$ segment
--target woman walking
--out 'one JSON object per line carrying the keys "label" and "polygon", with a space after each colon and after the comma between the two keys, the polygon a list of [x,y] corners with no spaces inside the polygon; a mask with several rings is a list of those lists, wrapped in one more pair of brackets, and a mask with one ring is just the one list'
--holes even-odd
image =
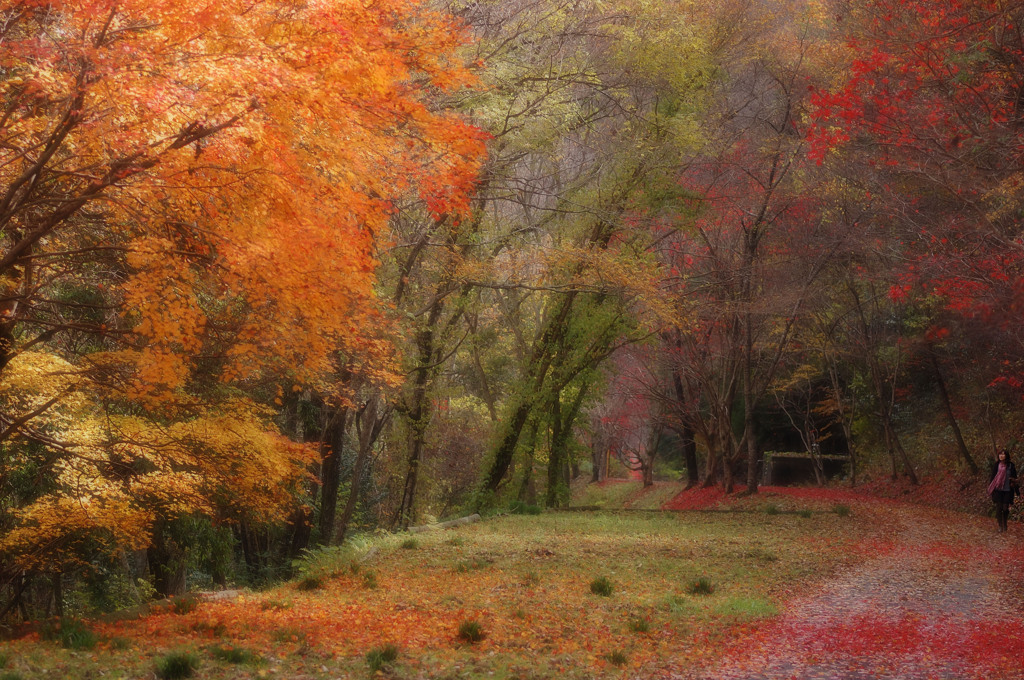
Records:
{"label": "woman walking", "polygon": [[1007,532],[1007,524],[1010,510],[1015,494],[1019,492],[1017,473],[1015,466],[1011,459],[1008,451],[1004,449],[998,453],[997,460],[992,466],[988,491],[996,507],[996,515],[1000,532]]}

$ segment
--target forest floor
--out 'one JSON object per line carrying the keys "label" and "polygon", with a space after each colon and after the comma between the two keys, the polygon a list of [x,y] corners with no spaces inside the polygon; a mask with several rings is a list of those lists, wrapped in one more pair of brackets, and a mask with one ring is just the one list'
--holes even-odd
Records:
{"label": "forest floor", "polygon": [[[921,678],[1008,680],[1024,677],[1024,526],[997,535],[992,519],[826,489],[768,490],[749,498],[725,497],[713,491],[690,491],[674,499],[664,489],[642,493],[611,489],[633,505],[645,495],[668,496],[668,505],[697,507],[686,512],[575,512],[504,516],[450,530],[371,539],[353,548],[324,551],[308,562],[302,579],[264,592],[244,592],[236,599],[172,605],[133,621],[85,623],[99,641],[89,649],[56,632],[50,642],[36,633],[0,644],[0,679],[153,679],[174,654],[188,655],[199,679],[284,678],[299,680],[382,677],[398,679],[515,678],[520,680],[604,678],[701,680]],[[471,622],[477,623],[482,639],[470,642]],[[387,662],[387,645],[394,645],[397,657]]]}

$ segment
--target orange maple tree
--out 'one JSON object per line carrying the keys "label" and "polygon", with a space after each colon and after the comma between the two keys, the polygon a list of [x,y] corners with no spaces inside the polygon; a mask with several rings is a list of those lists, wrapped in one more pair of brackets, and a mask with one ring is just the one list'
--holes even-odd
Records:
{"label": "orange maple tree", "polygon": [[[304,385],[324,375],[339,348],[386,360],[392,349],[362,332],[381,320],[374,294],[374,247],[398,198],[418,194],[437,218],[464,212],[483,153],[483,135],[441,105],[441,96],[472,83],[471,75],[455,54],[465,38],[453,20],[415,0],[293,2],[289,0],[228,0],[197,4],[170,0],[6,0],[0,6],[0,376],[22,386],[0,409],[0,445],[11,462],[30,444],[49,452],[38,455],[53,490],[23,507],[14,525],[39,529],[42,515],[57,519],[62,497],[92,511],[83,524],[99,528],[110,484],[126,506],[143,512],[120,542],[143,543],[154,489],[110,462],[149,456],[149,466],[198,494],[191,508],[204,509],[213,493],[199,477],[240,464],[226,447],[184,445],[204,438],[172,431],[189,426],[211,435],[219,418],[235,419],[274,437],[276,428],[238,393],[213,412],[197,395],[219,383],[244,387],[268,370]],[[126,421],[101,421],[115,402],[142,419],[155,412],[179,425],[162,428],[159,438]],[[293,479],[308,457],[281,440],[282,480]],[[86,441],[74,441],[66,417],[98,425]],[[31,360],[42,346],[72,363]],[[27,555],[33,551],[18,542],[16,531],[5,544]],[[80,379],[62,382],[56,376],[80,371]],[[62,414],[73,395],[88,396]],[[97,482],[73,485],[61,475]],[[39,385],[24,384],[25,375],[38,377]],[[240,493],[256,484],[233,484]]]}

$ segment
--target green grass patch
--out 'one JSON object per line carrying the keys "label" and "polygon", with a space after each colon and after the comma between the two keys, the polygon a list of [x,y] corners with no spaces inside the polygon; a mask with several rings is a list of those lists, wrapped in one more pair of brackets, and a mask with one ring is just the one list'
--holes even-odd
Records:
{"label": "green grass patch", "polygon": [[705,596],[713,594],[715,591],[715,586],[707,577],[700,577],[690,582],[686,585],[685,590],[688,594],[696,596]]}
{"label": "green grass patch", "polygon": [[458,637],[462,640],[471,644],[475,644],[485,639],[486,635],[480,623],[474,620],[465,620],[459,624],[458,633]]}
{"label": "green grass patch", "polygon": [[23,676],[15,671],[5,671],[0,673],[0,680],[24,680]]}
{"label": "green grass patch", "polygon": [[397,646],[393,644],[388,644],[372,649],[365,655],[366,662],[372,672],[375,673],[392,664],[397,660],[399,654],[399,650]]}
{"label": "green grass patch", "polygon": [[200,664],[199,658],[193,654],[185,652],[173,652],[155,661],[155,675],[161,680],[178,680],[193,677],[198,669]]}
{"label": "green grass patch", "polygon": [[10,660],[9,655],[5,652],[0,652],[0,670],[6,667]]}
{"label": "green grass patch", "polygon": [[619,650],[614,650],[606,656],[607,660],[614,666],[619,667],[626,665],[628,662],[628,656],[623,652]]}
{"label": "green grass patch", "polygon": [[614,587],[611,581],[604,575],[593,580],[590,584],[590,590],[593,594],[605,597],[610,597],[613,593]]}
{"label": "green grass patch", "polygon": [[401,549],[409,550],[413,550],[418,549],[420,545],[419,541],[415,538],[410,538],[404,539],[400,545]]}
{"label": "green grass patch", "polygon": [[752,620],[772,617],[778,614],[778,609],[770,602],[764,599],[747,597],[730,597],[716,604],[713,609],[714,613],[722,616],[746,620]]}
{"label": "green grass patch", "polygon": [[843,504],[837,504],[833,506],[832,511],[835,514],[840,517],[847,517],[851,514],[851,510],[850,506]]}
{"label": "green grass patch", "polygon": [[665,598],[663,606],[669,613],[675,616],[693,616],[700,608],[689,598],[674,594]]}
{"label": "green grass patch", "polygon": [[74,618],[66,617],[56,621],[50,622],[44,625],[41,630],[41,635],[44,639],[59,642],[61,646],[67,649],[78,651],[93,650],[100,639],[84,622]]}
{"label": "green grass patch", "polygon": [[226,663],[235,664],[257,664],[262,660],[260,656],[249,650],[241,647],[230,645],[221,645],[210,648],[210,653],[213,658]]}

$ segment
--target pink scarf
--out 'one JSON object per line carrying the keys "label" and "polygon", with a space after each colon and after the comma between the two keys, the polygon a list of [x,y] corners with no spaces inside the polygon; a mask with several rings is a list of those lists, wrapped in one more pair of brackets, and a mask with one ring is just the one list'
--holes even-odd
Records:
{"label": "pink scarf", "polygon": [[988,488],[988,493],[990,494],[997,490],[1002,490],[1006,484],[1009,466],[1004,462],[999,462],[997,474],[993,479]]}

